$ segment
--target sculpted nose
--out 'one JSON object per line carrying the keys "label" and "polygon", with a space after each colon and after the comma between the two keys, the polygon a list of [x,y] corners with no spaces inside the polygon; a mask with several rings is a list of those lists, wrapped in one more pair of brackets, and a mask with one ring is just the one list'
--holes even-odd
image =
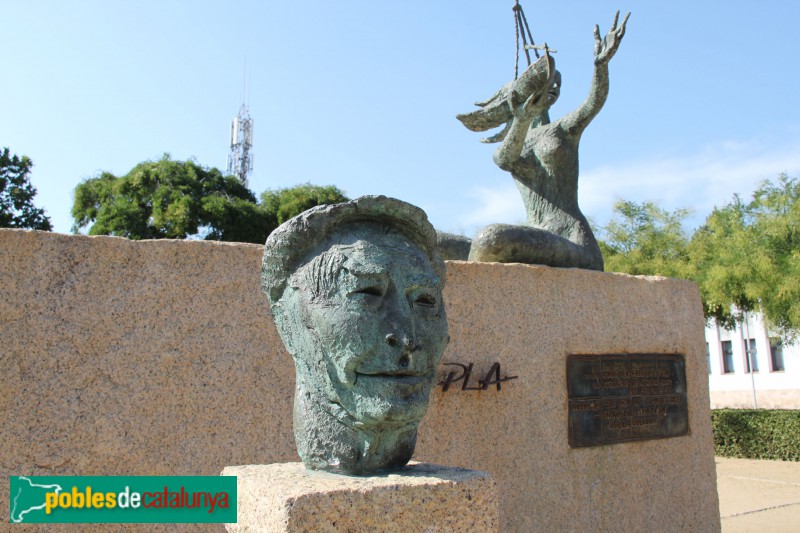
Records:
{"label": "sculpted nose", "polygon": [[388,345],[392,347],[396,347],[400,345],[400,342],[395,335],[390,333],[385,338]]}
{"label": "sculpted nose", "polygon": [[386,342],[393,348],[402,346],[401,354],[397,361],[398,365],[402,368],[406,368],[410,365],[412,353],[419,349],[414,339],[407,336],[403,336],[402,341],[398,339],[396,335],[391,333],[386,336]]}
{"label": "sculpted nose", "polygon": [[413,354],[420,349],[416,334],[416,326],[413,315],[413,310],[409,301],[404,292],[396,291],[391,305],[387,305],[387,313],[385,317],[385,323],[388,331],[384,339],[391,349],[386,355],[393,360],[392,364],[404,369],[417,365]]}
{"label": "sculpted nose", "polygon": [[418,347],[414,339],[406,335],[404,335],[401,342],[395,334],[389,333],[385,338],[388,345],[394,347],[400,346],[402,344],[406,351],[411,352],[417,351]]}

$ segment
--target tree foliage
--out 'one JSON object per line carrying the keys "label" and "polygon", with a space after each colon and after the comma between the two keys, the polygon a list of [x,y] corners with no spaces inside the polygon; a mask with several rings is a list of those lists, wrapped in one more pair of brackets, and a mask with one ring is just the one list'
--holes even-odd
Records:
{"label": "tree foliage", "polygon": [[32,203],[37,192],[30,182],[28,176],[33,165],[32,161],[26,156],[11,155],[8,148],[3,148],[0,152],[0,227],[34,229],[48,231],[52,230],[51,223],[43,208],[38,208]]}
{"label": "tree foliage", "polygon": [[764,182],[754,194],[754,199],[750,206],[753,218],[753,224],[763,256],[758,279],[754,280],[754,288],[759,293],[761,309],[777,328],[784,330],[800,330],[800,181],[783,174],[779,178],[778,183]]}
{"label": "tree foliage", "polygon": [[690,245],[690,256],[693,270],[692,277],[699,285],[703,293],[708,315],[715,317],[726,325],[741,319],[740,312],[762,311],[772,328],[789,337],[800,330],[800,182],[781,173],[776,182],[764,181],[754,193],[751,201],[745,202],[738,196],[725,206],[714,210],[705,223],[695,234]]}
{"label": "tree foliage", "polygon": [[687,209],[678,209],[672,212],[660,209],[657,205],[651,202],[637,203],[620,199],[613,207],[614,215],[603,231],[604,240],[600,242],[607,270],[639,275],[658,275],[670,277],[685,277],[688,259],[687,251],[689,240],[683,226],[691,211]]}
{"label": "tree foliage", "polygon": [[310,208],[320,205],[339,203],[349,200],[340,189],[334,186],[318,186],[307,183],[293,187],[274,190],[268,190],[261,194],[261,202],[267,211],[274,214],[278,225]]}
{"label": "tree foliage", "polygon": [[85,180],[76,187],[72,215],[75,221],[73,230],[77,231],[91,224],[89,235],[113,235],[136,239],[183,238],[197,234],[204,228],[207,232],[206,238],[218,240],[245,240],[263,242],[271,229],[269,217],[263,211],[256,209],[256,200],[253,194],[233,176],[225,176],[216,168],[205,168],[192,161],[173,161],[166,154],[161,160],[139,163],[126,176],[118,177],[106,171],[97,177]]}
{"label": "tree foliage", "polygon": [[135,239],[184,238],[199,235],[208,240],[215,240],[262,243],[278,224],[315,205],[345,201],[346,197],[335,186],[321,187],[308,184],[263,193],[263,202],[258,203],[254,194],[234,176],[225,176],[217,168],[205,168],[192,161],[173,161],[166,155],[160,160],[140,163],[122,178],[105,171],[99,176],[85,180],[77,186],[72,211],[74,220],[73,231],[77,232],[88,226],[90,235],[113,235]]}
{"label": "tree foliage", "polygon": [[707,317],[716,319],[721,326],[730,327],[742,319],[742,312],[761,311],[772,329],[789,338],[800,332],[800,181],[782,174],[776,181],[763,181],[748,202],[737,195],[723,207],[714,209],[703,224],[689,238],[682,227],[690,211],[679,209],[670,213],[649,202],[641,203],[621,201],[615,205],[612,221],[603,229],[601,242],[607,270],[637,274],[661,275],[687,278],[697,283],[700,288]]}
{"label": "tree foliage", "polygon": [[688,277],[697,283],[702,293],[706,315],[715,318],[720,325],[731,327],[743,318],[741,313],[757,309],[759,297],[748,288],[749,279],[753,276],[757,261],[756,250],[750,246],[753,230],[748,220],[748,205],[736,194],[732,201],[721,208],[715,208],[700,228],[693,235],[690,245],[690,272]]}

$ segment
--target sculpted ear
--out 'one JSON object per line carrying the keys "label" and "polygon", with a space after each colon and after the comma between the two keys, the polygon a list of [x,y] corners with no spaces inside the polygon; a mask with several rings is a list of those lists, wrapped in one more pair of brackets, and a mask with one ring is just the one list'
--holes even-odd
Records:
{"label": "sculpted ear", "polygon": [[271,311],[277,331],[290,355],[296,360],[298,349],[302,349],[302,346],[298,344],[305,328],[302,317],[306,315],[302,307],[297,305],[299,295],[295,294],[291,287],[287,287],[283,295],[280,300],[272,305]]}

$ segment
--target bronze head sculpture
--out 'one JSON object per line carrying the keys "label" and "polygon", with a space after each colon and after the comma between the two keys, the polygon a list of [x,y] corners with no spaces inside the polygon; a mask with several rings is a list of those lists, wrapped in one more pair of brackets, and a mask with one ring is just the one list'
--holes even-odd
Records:
{"label": "bronze head sculpture", "polygon": [[297,377],[294,410],[294,431],[299,453],[307,468],[359,475],[405,466],[413,453],[418,425],[426,411],[440,358],[449,339],[442,295],[445,268],[435,248],[436,234],[422,210],[401,201],[381,196],[368,196],[346,203],[313,208],[282,224],[267,240],[262,269],[263,284],[279,332],[295,363]]}

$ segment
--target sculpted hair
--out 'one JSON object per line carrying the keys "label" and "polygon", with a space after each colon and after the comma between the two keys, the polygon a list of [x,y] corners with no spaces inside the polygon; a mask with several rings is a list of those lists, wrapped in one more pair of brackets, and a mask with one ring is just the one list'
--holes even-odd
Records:
{"label": "sculpted hair", "polygon": [[[348,202],[315,207],[283,223],[267,238],[262,264],[262,287],[273,308],[281,299],[290,276],[308,260],[307,256],[311,250],[341,228],[359,223],[377,223],[399,232],[405,236],[426,253],[437,276],[444,280],[444,264],[436,249],[436,233],[423,210],[403,201],[383,196],[365,196]],[[329,261],[317,261],[323,270],[338,268],[337,254],[333,254]]]}
{"label": "sculpted hair", "polygon": [[310,261],[299,266],[299,269],[289,276],[287,283],[291,283],[299,275],[304,279],[306,287],[310,287],[311,299],[314,300],[320,297],[326,297],[336,288],[336,279],[339,272],[346,262],[346,258],[340,251],[329,249],[310,259]]}

